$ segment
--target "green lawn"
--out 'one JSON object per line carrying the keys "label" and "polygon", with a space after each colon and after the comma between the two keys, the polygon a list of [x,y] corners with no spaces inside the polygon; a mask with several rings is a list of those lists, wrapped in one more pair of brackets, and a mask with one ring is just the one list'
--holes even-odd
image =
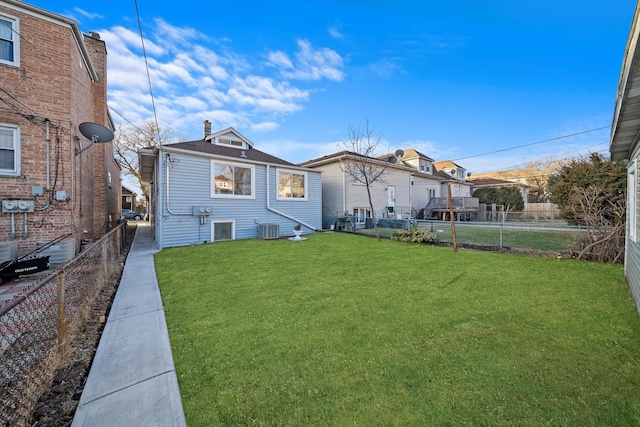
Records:
{"label": "green lawn", "polygon": [[576,425],[640,425],[640,321],[627,291],[622,266],[587,262],[453,249],[383,240],[343,233],[310,234],[304,242],[249,240],[164,250],[156,255],[156,265],[188,426],[243,425]]}

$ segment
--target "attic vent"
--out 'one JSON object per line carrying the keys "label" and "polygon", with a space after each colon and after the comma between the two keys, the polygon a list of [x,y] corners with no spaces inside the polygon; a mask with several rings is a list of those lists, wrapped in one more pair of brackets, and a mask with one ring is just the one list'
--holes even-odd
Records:
{"label": "attic vent", "polygon": [[450,172],[451,175],[456,175],[456,171],[457,173],[456,169],[451,169]]}

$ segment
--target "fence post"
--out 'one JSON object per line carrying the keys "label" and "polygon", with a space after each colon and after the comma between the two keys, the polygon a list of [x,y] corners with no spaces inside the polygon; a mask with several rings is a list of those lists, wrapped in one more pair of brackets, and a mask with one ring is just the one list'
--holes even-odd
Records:
{"label": "fence post", "polygon": [[108,252],[107,239],[104,239],[102,243],[102,259],[103,263],[104,279],[104,284],[108,283]]}
{"label": "fence post", "polygon": [[500,221],[499,234],[499,246],[501,250],[503,247],[503,231],[504,219],[504,215],[501,222]]}
{"label": "fence post", "polygon": [[455,216],[454,212],[452,195],[451,190],[451,185],[449,182],[448,187],[448,200],[451,219],[452,238],[454,251],[457,251],[457,239],[455,227]]}
{"label": "fence post", "polygon": [[58,354],[61,358],[67,353],[67,342],[66,319],[65,313],[66,309],[65,294],[65,273],[63,269],[57,276],[57,295],[58,317],[58,340],[57,345]]}

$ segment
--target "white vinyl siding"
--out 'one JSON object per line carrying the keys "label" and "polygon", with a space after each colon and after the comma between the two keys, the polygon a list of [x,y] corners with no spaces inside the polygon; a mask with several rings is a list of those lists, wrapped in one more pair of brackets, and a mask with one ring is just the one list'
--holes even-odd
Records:
{"label": "white vinyl siding", "polygon": [[627,203],[628,209],[628,221],[629,239],[632,241],[637,243],[638,231],[638,223],[637,219],[638,215],[638,196],[639,190],[638,181],[638,160],[635,160],[630,163],[628,170],[628,199]]}

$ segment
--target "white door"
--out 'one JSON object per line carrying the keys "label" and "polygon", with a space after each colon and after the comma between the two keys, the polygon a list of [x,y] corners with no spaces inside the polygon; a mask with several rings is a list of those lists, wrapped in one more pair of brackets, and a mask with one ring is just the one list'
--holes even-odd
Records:
{"label": "white door", "polygon": [[389,186],[387,189],[387,195],[388,199],[387,206],[390,207],[394,207],[395,205],[395,198],[396,190],[395,186]]}

